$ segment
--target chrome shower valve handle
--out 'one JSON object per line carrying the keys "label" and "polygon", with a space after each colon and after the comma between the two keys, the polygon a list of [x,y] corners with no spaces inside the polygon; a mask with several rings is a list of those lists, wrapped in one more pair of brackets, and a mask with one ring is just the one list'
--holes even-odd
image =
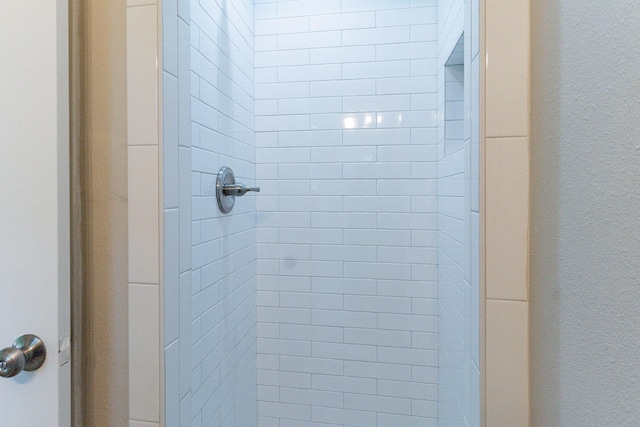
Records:
{"label": "chrome shower valve handle", "polygon": [[243,196],[245,193],[253,191],[254,192],[260,192],[260,187],[247,187],[242,184],[235,184],[231,185],[223,185],[223,192],[225,196]]}
{"label": "chrome shower valve handle", "polygon": [[260,192],[260,187],[247,187],[240,183],[235,183],[235,176],[233,172],[229,167],[223,166],[218,173],[216,183],[216,194],[218,206],[221,212],[228,213],[233,209],[235,202],[235,198],[244,195],[248,192]]}

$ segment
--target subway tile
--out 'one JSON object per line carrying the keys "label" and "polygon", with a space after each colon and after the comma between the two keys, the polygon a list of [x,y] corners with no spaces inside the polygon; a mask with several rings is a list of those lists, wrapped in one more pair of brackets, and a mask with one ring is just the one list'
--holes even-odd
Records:
{"label": "subway tile", "polygon": [[404,196],[347,196],[345,195],[343,199],[344,201],[344,211],[349,212],[411,212],[411,198]]}
{"label": "subway tile", "polygon": [[376,59],[379,61],[390,60],[409,60],[417,58],[436,58],[437,46],[436,42],[417,42],[415,43],[409,43],[387,44],[375,46]]}
{"label": "subway tile", "polygon": [[[374,162],[377,158],[377,151],[376,147],[364,146],[359,147],[311,147],[311,161],[321,163],[344,162]],[[399,153],[395,153],[398,157]]]}
{"label": "subway tile", "polygon": [[310,96],[342,96],[363,95],[367,95],[375,93],[376,81],[372,79],[356,79],[354,80],[322,81],[312,82],[310,84]]}
{"label": "subway tile", "polygon": [[[266,354],[274,354],[296,356],[311,356],[311,344],[309,341],[287,340],[263,338],[258,338],[257,344],[258,346],[258,352]],[[294,321],[293,316],[289,321]],[[264,319],[258,317],[259,321]],[[275,320],[277,317],[271,319]]]}
{"label": "subway tile", "polygon": [[413,179],[409,180],[395,179],[380,179],[377,183],[377,194],[383,196],[417,196],[431,194],[436,194],[438,181],[435,179]]}
{"label": "subway tile", "polygon": [[342,46],[342,36],[340,31],[321,31],[323,32],[301,33],[295,33],[278,35],[278,49],[282,50],[297,49],[308,49]]}
{"label": "subway tile", "polygon": [[272,116],[257,116],[255,119],[256,129],[260,131],[285,131],[308,130],[313,124],[312,122],[310,126],[310,115],[288,115],[286,116],[278,115]]}
{"label": "subway tile", "polygon": [[298,81],[307,82],[311,81],[332,80],[341,79],[342,72],[340,64],[323,64],[319,65],[286,66],[277,67],[278,82],[294,82]]}
{"label": "subway tile", "polygon": [[296,66],[310,64],[310,55],[308,49],[302,49],[298,50],[277,51],[259,52],[255,52],[255,63],[256,69],[267,67],[290,66]]}
{"label": "subway tile", "polygon": [[286,18],[268,19],[260,20],[256,20],[255,25],[255,34],[261,36],[275,34],[297,33],[302,32],[309,31],[309,17],[290,17]]}
{"label": "subway tile", "polygon": [[397,77],[404,77],[412,75],[412,61],[408,60],[403,60],[399,61],[362,62],[352,63],[342,63],[342,78],[347,79],[372,78]]}
{"label": "subway tile", "polygon": [[351,410],[347,409],[323,407],[313,407],[312,416],[313,421],[358,427],[365,427],[375,425],[376,421],[375,412]]}
{"label": "subway tile", "polygon": [[[342,177],[346,179],[378,179],[410,178],[412,166],[406,162],[376,162],[374,163],[344,163],[342,166]],[[406,131],[406,129],[397,129],[385,130],[387,129],[370,132],[367,130],[344,131],[344,145],[357,145],[388,144],[391,138],[395,138],[399,132]]]}
{"label": "subway tile", "polygon": [[[405,382],[389,380],[378,380],[378,394],[386,396],[422,399],[436,401],[438,398],[438,392],[437,385],[433,384],[427,384],[412,382]],[[423,355],[427,357],[434,352],[418,350],[407,350],[415,355]],[[419,365],[423,363],[415,363]]]}
{"label": "subway tile", "polygon": [[347,196],[351,194],[359,194],[365,196],[369,195],[371,196],[376,194],[376,182],[373,180],[311,180],[310,190],[312,195],[316,195],[333,196],[338,195]]}
{"label": "subway tile", "polygon": [[303,261],[281,260],[280,263],[280,271],[282,275],[310,276],[331,277],[339,277],[343,275],[343,262],[325,261]]}
{"label": "subway tile", "polygon": [[[343,328],[339,327],[302,325],[280,324],[279,327],[279,337],[286,339],[310,339],[314,341],[335,342],[343,342]],[[342,369],[340,369],[340,374],[342,373]]]}
{"label": "subway tile", "polygon": [[254,9],[255,19],[257,20],[272,19],[277,17],[277,3],[264,3],[262,4],[255,4]]}
{"label": "subway tile", "polygon": [[411,381],[412,369],[410,365],[390,363],[383,363],[359,361],[345,361],[344,364],[345,376],[349,376],[367,378],[374,378],[379,381],[383,379]]}
{"label": "subway tile", "polygon": [[[277,51],[277,45],[278,35],[255,35],[255,48],[256,52]],[[265,72],[263,68],[260,72],[256,73],[256,79],[261,74]]]}
{"label": "subway tile", "polygon": [[312,293],[335,293],[349,295],[349,294],[362,295],[374,295],[376,292],[376,281],[373,279],[360,279],[336,277],[330,278],[313,277],[312,280]]}
{"label": "subway tile", "polygon": [[291,387],[298,388],[311,388],[311,375],[307,373],[300,373],[281,371],[264,370],[260,369],[257,373],[257,382],[261,385],[270,385]]}
{"label": "subway tile", "polygon": [[430,41],[437,40],[437,24],[429,23],[431,24],[420,24],[411,26],[411,42]]}
{"label": "subway tile", "polygon": [[279,196],[278,210],[286,212],[290,211],[315,212],[337,212],[342,211],[343,208],[342,197],[338,196]]}
{"label": "subway tile", "polygon": [[279,239],[281,243],[299,243],[322,244],[338,244],[342,242],[342,230],[338,229],[320,228],[322,229],[302,228],[280,228],[279,233]]}
{"label": "subway tile", "polygon": [[378,413],[377,416],[377,427],[392,427],[400,425],[410,427],[434,427],[438,426],[438,420],[435,416],[429,418],[394,414]]}
{"label": "subway tile", "polygon": [[344,244],[369,245],[395,245],[400,246],[409,245],[411,241],[411,233],[407,230],[381,230],[359,229],[344,229]]}
{"label": "subway tile", "polygon": [[363,278],[398,279],[403,280],[411,279],[411,266],[407,264],[376,263],[354,262],[346,262],[344,266],[344,277]]}
{"label": "subway tile", "polygon": [[312,381],[315,389],[320,390],[334,391],[348,393],[347,392],[365,394],[363,393],[375,394],[376,384],[376,380],[371,378],[367,378],[349,377],[341,375],[334,375],[312,374]]}
{"label": "subway tile", "polygon": [[281,387],[280,390],[280,402],[312,405],[315,407],[334,407],[338,408],[343,406],[343,397],[342,393],[313,390],[304,390]]}
{"label": "subway tile", "polygon": [[435,127],[437,115],[435,111],[406,111],[402,112],[378,112],[376,118],[377,128],[405,128],[428,127]]}
{"label": "subway tile", "polygon": [[419,8],[413,7],[409,9],[399,9],[376,11],[376,24],[380,27],[385,27],[401,25],[406,26],[429,24],[437,24],[437,12],[436,7],[431,7]]}
{"label": "subway tile", "polygon": [[[390,94],[407,93],[412,94],[430,92],[435,93],[437,89],[437,79],[432,76],[419,76],[415,77],[404,77],[378,78],[376,82],[376,94]],[[386,109],[391,111],[391,108]]]}
{"label": "subway tile", "polygon": [[[256,99],[260,100],[265,99],[292,98],[300,98],[309,97],[310,91],[308,82],[290,82],[288,83],[268,83],[256,85]],[[258,126],[257,130],[269,130],[267,129],[261,129]]]}
{"label": "subway tile", "polygon": [[376,214],[372,213],[335,213],[311,212],[311,225],[315,228],[340,228],[367,227],[374,228],[376,223]]}
{"label": "subway tile", "polygon": [[311,64],[337,64],[361,62],[372,61],[376,61],[376,46],[349,46],[347,47],[319,48],[311,50],[309,54],[309,59]]}
{"label": "subway tile", "polygon": [[377,350],[375,346],[336,343],[320,342],[312,342],[312,356],[318,358],[328,358],[339,359],[343,361],[349,360],[368,361],[375,361],[376,359]]}
{"label": "subway tile", "polygon": [[411,99],[410,95],[394,95],[402,91],[394,91],[389,95],[381,95],[349,96],[343,100],[343,108],[345,112],[366,112],[383,111],[406,110],[411,110]]}
{"label": "subway tile", "polygon": [[374,247],[360,246],[336,245],[314,245],[312,248],[312,258],[315,260],[338,261],[374,261],[376,257],[376,251]]}
{"label": "subway tile", "polygon": [[409,8],[411,5],[410,0],[394,0],[392,3],[385,0],[343,0],[342,11],[344,12],[363,11],[394,9]]}
{"label": "subway tile", "polygon": [[437,333],[438,329],[438,321],[437,316],[433,315],[429,316],[396,314],[386,313],[380,313],[378,316],[378,328],[383,329],[401,330],[408,331],[426,332]]}
{"label": "subway tile", "polygon": [[293,1],[281,2],[277,3],[278,9],[278,17],[319,15],[324,14],[341,13],[341,0],[325,0],[321,2],[318,2],[314,0],[295,0]]}
{"label": "subway tile", "polygon": [[375,120],[373,114],[353,113],[344,113],[340,114],[310,114],[310,128],[316,130],[345,129],[367,128],[371,128],[375,127]]}
{"label": "subway tile", "polygon": [[366,12],[347,13],[324,15],[313,14],[310,18],[310,30],[313,31],[336,30],[344,30],[362,28],[370,28],[375,27],[376,23],[375,18],[375,13],[370,11],[364,11]]}
{"label": "subway tile", "polygon": [[377,319],[375,313],[339,311],[335,310],[324,310],[314,309],[312,312],[312,324],[322,326],[354,327],[371,328],[375,328]]}
{"label": "subway tile", "polygon": [[409,332],[388,331],[369,329],[345,328],[344,333],[344,342],[347,343],[373,345],[395,347],[411,347],[411,333]]}
{"label": "subway tile", "polygon": [[[342,178],[342,163],[337,163],[340,159],[336,158],[336,163],[311,163],[283,164],[278,165],[280,179],[338,179]],[[307,133],[303,132],[282,133],[283,138],[290,138],[291,141],[295,141],[298,134],[301,141],[303,141],[300,146],[314,145],[308,140],[330,140],[336,142],[339,137],[340,139],[341,131],[311,131]]]}
{"label": "subway tile", "polygon": [[409,42],[411,37],[411,31],[409,26],[395,26],[394,27],[384,28],[358,29],[342,31],[342,46],[361,45],[374,45]]}
{"label": "subway tile", "polygon": [[[279,133],[279,138],[278,143],[280,147],[302,147],[337,146],[342,145],[343,135],[340,130],[335,130],[329,129],[327,130],[295,131],[284,131]],[[333,178],[327,174],[326,168],[323,167],[323,173],[319,175],[308,174],[307,177],[311,178],[314,176],[328,178]],[[286,178],[286,174],[281,174],[279,178]],[[305,166],[305,171],[309,167],[313,167],[318,165]]]}
{"label": "subway tile", "polygon": [[412,400],[381,396],[374,396],[362,394],[358,394],[346,393],[344,396],[344,407],[350,409],[368,410],[371,411],[374,407],[378,413],[379,412],[402,414],[411,415],[411,401]]}
{"label": "subway tile", "polygon": [[311,420],[311,406],[305,405],[290,404],[277,402],[270,402],[260,401],[258,404],[258,411],[262,417],[278,417],[282,414],[286,413],[291,418],[299,420]]}

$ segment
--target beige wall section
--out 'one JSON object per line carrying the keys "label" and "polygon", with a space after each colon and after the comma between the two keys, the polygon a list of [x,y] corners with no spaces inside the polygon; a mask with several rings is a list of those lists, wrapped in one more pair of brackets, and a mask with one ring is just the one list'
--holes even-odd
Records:
{"label": "beige wall section", "polygon": [[127,86],[128,146],[128,186],[129,298],[129,364],[132,368],[129,372],[129,427],[157,427],[163,424],[162,400],[164,395],[161,368],[164,351],[161,341],[161,318],[162,278],[161,259],[163,255],[161,229],[162,218],[160,186],[161,178],[161,148],[159,136],[158,34],[159,28],[159,10],[155,0],[129,0],[127,10]]}
{"label": "beige wall section", "polygon": [[84,178],[83,201],[84,265],[85,269],[83,340],[83,377],[84,413],[82,421],[75,425],[98,427],[126,426],[128,419],[128,339],[127,234],[127,134],[126,63],[126,0],[86,0],[84,4],[84,46],[82,51],[83,105],[84,142],[82,146],[82,166]]}
{"label": "beige wall section", "polygon": [[482,180],[483,262],[483,326],[484,358],[483,381],[484,389],[483,422],[486,427],[524,427],[529,425],[529,297],[528,293],[529,181],[529,104],[530,0],[488,0],[482,3],[482,33],[481,56],[486,59],[481,71],[484,102],[481,106],[483,139],[481,146]]}

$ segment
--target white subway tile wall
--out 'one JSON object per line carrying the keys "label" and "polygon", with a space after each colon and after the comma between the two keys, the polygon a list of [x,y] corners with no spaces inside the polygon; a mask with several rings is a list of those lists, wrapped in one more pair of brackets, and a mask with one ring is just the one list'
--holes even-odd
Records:
{"label": "white subway tile wall", "polygon": [[474,40],[472,23],[478,22],[478,0],[440,0],[438,12],[438,69],[439,77],[438,104],[441,114],[438,118],[438,237],[439,317],[438,321],[439,353],[438,426],[480,426],[479,310],[480,306],[478,173],[479,151],[479,88],[477,27]]}
{"label": "white subway tile wall", "polygon": [[191,425],[193,416],[192,400],[193,395],[192,384],[192,259],[197,259],[192,253],[192,233],[191,170],[192,166],[191,131],[191,78],[190,15],[188,2],[175,0],[164,0],[162,4],[162,122],[163,201],[164,213],[163,221],[164,237],[164,285],[163,289],[164,313],[164,379],[165,425]]}
{"label": "white subway tile wall", "polygon": [[437,426],[438,375],[437,156],[438,94],[436,0],[387,0],[273,1],[255,1],[256,60],[256,170],[262,191],[258,197],[258,329],[258,426]]}
{"label": "white subway tile wall", "polygon": [[254,71],[254,6],[251,0],[232,1],[195,1],[191,0],[191,100],[192,122],[191,136],[192,251],[192,375],[191,380],[193,426],[248,426],[257,424],[256,384],[256,199],[252,194],[238,199],[232,213],[224,214],[219,211],[215,197],[215,182],[218,169],[223,166],[232,167],[238,181],[250,186],[255,186],[255,139],[254,126],[255,94]]}
{"label": "white subway tile wall", "polygon": [[165,0],[163,4],[163,87],[164,237],[165,392],[166,426],[255,426],[257,422],[256,387],[256,201],[252,195],[238,200],[232,213],[224,215],[218,209],[215,197],[215,179],[219,167],[227,165],[233,169],[239,181],[251,186],[255,185],[254,78],[254,6],[251,0],[227,1]]}

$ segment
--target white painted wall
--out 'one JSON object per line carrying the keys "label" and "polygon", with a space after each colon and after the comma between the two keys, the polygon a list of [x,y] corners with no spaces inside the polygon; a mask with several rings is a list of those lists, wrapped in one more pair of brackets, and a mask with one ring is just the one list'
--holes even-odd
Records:
{"label": "white painted wall", "polygon": [[640,420],[638,362],[638,349],[640,345],[640,288],[637,281],[640,268],[640,196],[640,152],[638,142],[640,131],[639,38],[640,14],[636,0],[624,0],[608,3],[565,0],[532,2],[532,146],[531,321],[532,425],[574,426],[579,425],[635,425]]}

